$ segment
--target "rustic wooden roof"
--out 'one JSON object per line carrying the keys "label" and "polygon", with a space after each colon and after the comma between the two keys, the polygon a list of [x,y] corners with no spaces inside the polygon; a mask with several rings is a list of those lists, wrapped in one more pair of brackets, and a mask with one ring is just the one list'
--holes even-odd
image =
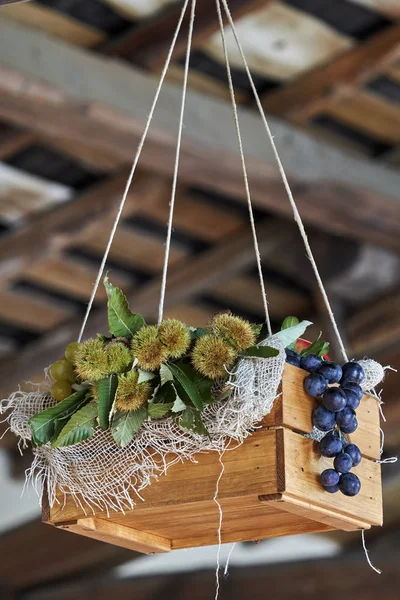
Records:
{"label": "rustic wooden roof", "polygon": [[[76,337],[135,150],[182,4],[166,0],[45,0],[20,3],[0,0],[0,307],[0,368],[2,397],[24,379],[40,379],[43,367],[59,357],[67,343]],[[351,356],[370,355],[400,368],[400,244],[399,209],[400,193],[400,8],[397,0],[229,0],[232,12],[293,188]],[[219,37],[214,0],[202,0],[198,3],[167,298],[166,313],[201,326],[216,312],[227,308],[254,320],[262,319],[262,303],[258,288],[247,210]],[[157,308],[164,247],[186,39],[185,27],[178,41],[168,79],[108,263],[113,281],[125,288],[134,308],[154,319]],[[275,327],[288,313],[309,318],[334,341],[265,136],[239,56],[228,33],[233,68],[272,319]],[[395,377],[389,375],[385,387],[387,452],[400,448],[400,416]],[[100,289],[87,333],[106,329],[104,292]],[[51,578],[72,572],[55,565]],[[13,453],[13,440],[7,435],[1,443]],[[26,588],[38,583],[27,576]],[[8,588],[19,586],[10,578]],[[32,524],[29,535],[38,535]],[[400,517],[394,510],[393,523]]]}

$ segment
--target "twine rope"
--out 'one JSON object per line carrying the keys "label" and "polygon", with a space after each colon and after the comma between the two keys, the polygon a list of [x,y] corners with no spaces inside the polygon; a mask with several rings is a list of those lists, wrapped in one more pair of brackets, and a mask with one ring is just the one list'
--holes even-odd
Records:
{"label": "twine rope", "polygon": [[189,2],[189,0],[185,0],[177,27],[165,62],[152,105],[134,160],[126,185],[117,213],[100,267],[98,273],[86,311],[78,338],[78,343],[82,340],[89,316],[92,309],[95,297],[103,275],[106,263],[120,220],[126,201],[136,170],[155,110],[166,75],[168,71],[171,60],[176,43]]}
{"label": "twine rope", "polygon": [[[284,186],[285,187],[295,220],[297,224],[306,249],[307,255],[310,261],[330,319],[334,331],[344,360],[348,363],[348,358],[340,332],[327,294],[311,249],[305,229],[295,201],[293,195],[288,179],[270,128],[248,65],[228,4],[227,0],[222,0],[223,5],[245,68],[261,117],[273,150]],[[218,5],[221,0],[217,0]]]}
{"label": "twine rope", "polygon": [[175,161],[173,180],[169,214],[163,271],[160,298],[158,318],[158,325],[160,325],[163,319],[164,308],[168,269],[171,243],[172,232],[174,211],[176,195],[179,167],[182,136],[186,101],[188,76],[189,72],[190,57],[192,42],[195,16],[196,0],[192,0],[189,28],[187,50],[186,55],[183,87],[181,107],[178,136]]}
{"label": "twine rope", "polygon": [[219,23],[226,67],[229,89],[238,141],[241,162],[243,174],[250,221],[253,238],[259,278],[265,314],[265,321],[267,325],[268,332],[271,337],[272,331],[269,313],[267,297],[264,281],[261,259],[256,228],[252,204],[251,195],[244,152],[235,93],[233,83],[230,64],[222,15],[220,0],[216,0],[216,5]]}

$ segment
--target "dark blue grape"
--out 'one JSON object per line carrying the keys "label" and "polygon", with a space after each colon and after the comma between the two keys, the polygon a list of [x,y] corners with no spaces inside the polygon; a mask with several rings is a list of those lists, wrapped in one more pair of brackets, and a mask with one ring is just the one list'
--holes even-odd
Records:
{"label": "dark blue grape", "polygon": [[295,351],[293,350],[287,349],[285,350],[286,354],[286,362],[294,366],[300,367],[300,358],[299,354]]}
{"label": "dark blue grape", "polygon": [[335,493],[339,491],[339,485],[337,484],[333,486],[327,486],[324,488],[326,492],[333,493]]}
{"label": "dark blue grape", "polygon": [[337,455],[334,460],[334,467],[337,472],[342,473],[346,473],[350,471],[353,466],[353,463],[352,458],[349,454],[345,453],[340,453],[342,454]]}
{"label": "dark blue grape", "polygon": [[330,384],[337,383],[341,380],[342,376],[342,368],[338,364],[331,361],[324,361],[319,368],[317,372],[324,376]]}
{"label": "dark blue grape", "polygon": [[344,452],[352,457],[353,467],[355,467],[359,465],[362,459],[362,455],[360,450],[357,445],[353,444],[348,444],[344,446]]}
{"label": "dark blue grape", "polygon": [[306,392],[312,396],[315,397],[321,396],[324,393],[328,386],[327,380],[323,376],[318,373],[312,373],[306,377],[304,381],[304,387]]}
{"label": "dark blue grape", "polygon": [[341,452],[343,448],[343,443],[338,434],[333,432],[331,432],[326,434],[319,444],[319,450],[321,455],[329,458],[333,458]]}
{"label": "dark blue grape", "polygon": [[337,485],[339,482],[340,477],[338,472],[333,469],[326,469],[321,473],[320,480],[323,486],[325,487],[329,487]]}
{"label": "dark blue grape", "polygon": [[351,434],[355,432],[357,430],[358,426],[358,421],[357,419],[354,415],[353,418],[344,424],[342,424],[338,423],[339,426],[342,432],[346,434]]}
{"label": "dark blue grape", "polygon": [[312,372],[316,371],[321,366],[322,362],[322,358],[314,354],[309,354],[311,355],[302,356],[300,360],[300,364],[301,368],[311,373]]}
{"label": "dark blue grape", "polygon": [[351,473],[345,473],[341,475],[339,482],[339,488],[342,493],[347,496],[356,496],[360,491],[361,487],[361,483],[359,479],[355,474]]}
{"label": "dark blue grape", "polygon": [[346,396],[342,389],[338,387],[334,387],[332,388],[328,388],[323,395],[322,402],[325,408],[331,411],[335,412],[342,411],[346,406],[347,401]]}
{"label": "dark blue grape", "polygon": [[363,396],[363,391],[360,385],[353,382],[348,382],[340,384],[342,388],[346,393],[346,390],[352,390],[357,396],[358,400],[362,401],[361,400]]}
{"label": "dark blue grape", "polygon": [[336,423],[336,419],[334,413],[326,409],[324,406],[320,405],[313,411],[312,417],[313,425],[321,431],[326,432],[331,431],[335,427]]}
{"label": "dark blue grape", "polygon": [[346,396],[347,407],[353,410],[357,409],[360,403],[359,395],[356,390],[354,390],[350,388],[344,387],[346,388],[342,388]]}
{"label": "dark blue grape", "polygon": [[355,412],[351,409],[347,407],[345,407],[345,408],[336,414],[336,421],[340,428],[345,427],[352,424],[355,417]]}
{"label": "dark blue grape", "polygon": [[349,362],[342,366],[342,384],[351,382],[353,383],[360,384],[364,380],[365,376],[364,370],[363,370],[362,366],[355,362]]}

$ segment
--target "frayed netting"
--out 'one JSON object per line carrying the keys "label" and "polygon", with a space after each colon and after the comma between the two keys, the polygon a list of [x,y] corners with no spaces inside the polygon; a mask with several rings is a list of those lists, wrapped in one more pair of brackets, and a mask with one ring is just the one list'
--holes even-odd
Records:
{"label": "frayed netting", "polygon": [[[130,444],[123,448],[117,447],[110,433],[97,428],[92,438],[74,446],[51,449],[50,444],[33,449],[34,459],[31,467],[27,473],[27,480],[33,483],[39,494],[42,484],[46,481],[48,499],[51,506],[61,498],[70,495],[86,514],[99,509],[107,512],[131,510],[140,498],[141,491],[166,472],[171,465],[186,460],[196,461],[196,453],[214,451],[220,453],[240,445],[264,416],[270,412],[278,392],[285,362],[285,352],[280,342],[272,337],[264,343],[279,350],[278,356],[265,359],[241,359],[234,372],[230,373],[228,384],[232,391],[228,399],[206,407],[201,418],[209,432],[209,438],[179,427],[172,419],[146,420]],[[18,391],[0,403],[0,413],[8,413],[7,418],[10,428],[20,439],[20,448],[26,448],[32,438],[28,422],[30,417],[55,404],[49,392],[52,382],[50,375],[46,371],[46,380],[39,386],[33,386],[31,391]]]}

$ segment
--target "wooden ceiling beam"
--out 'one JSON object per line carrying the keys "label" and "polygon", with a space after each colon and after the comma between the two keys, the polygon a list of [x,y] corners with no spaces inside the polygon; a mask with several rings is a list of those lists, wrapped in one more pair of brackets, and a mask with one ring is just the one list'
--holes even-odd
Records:
{"label": "wooden ceiling beam", "polygon": [[[375,600],[376,596],[383,600],[391,600],[398,596],[398,563],[396,559],[399,537],[397,530],[385,535],[383,542],[369,545],[373,561],[375,547],[378,560],[384,564],[384,576],[380,579],[367,565],[362,551],[326,559],[311,559],[306,561],[243,567],[231,567],[229,577],[222,581],[219,596],[220,600],[240,600],[248,596],[250,590],[253,598],[264,598],[267,590],[273,598],[283,598],[287,600],[297,600],[301,597],[310,600],[336,600],[339,596],[347,597],[351,588],[351,600]],[[167,575],[161,574],[150,577],[119,580],[107,579],[73,583],[46,590],[39,590],[27,595],[27,600],[83,600],[88,597],[103,598],[115,597],[121,600],[157,598],[180,600],[188,600],[194,598],[209,598],[215,591],[215,578],[213,570],[199,572]]]}
{"label": "wooden ceiling beam", "polygon": [[395,24],[373,36],[366,41],[345,52],[335,59],[327,63],[308,71],[280,89],[266,94],[263,98],[263,105],[266,112],[275,115],[280,116],[292,121],[297,121],[297,114],[305,110],[307,106],[328,97],[335,92],[336,86],[343,84],[355,85],[361,80],[372,77],[385,59],[398,48],[400,41],[400,24]]}
{"label": "wooden ceiling beam", "polygon": [[43,525],[38,518],[17,528],[1,534],[0,539],[0,578],[1,584],[15,591],[19,591],[70,577],[86,574],[102,573],[106,570],[137,557],[136,553],[79,536],[72,535],[57,528]]}
{"label": "wooden ceiling beam", "polygon": [[[13,122],[44,134],[57,135],[77,144],[82,143],[131,161],[157,84],[154,78],[110,59],[106,60],[83,49],[73,47],[5,20],[0,23],[0,54],[4,68],[0,82],[0,116]],[[272,121],[271,126],[276,138],[302,214],[306,221],[331,232],[400,249],[400,226],[398,218],[400,174],[366,160],[352,158],[317,142],[281,122]],[[180,167],[180,181],[232,196],[246,202],[237,143],[233,131],[231,108],[227,102],[192,92],[188,99]],[[292,215],[279,177],[274,156],[257,115],[244,108],[240,113],[247,163],[254,203],[261,208],[284,215]],[[181,91],[166,84],[166,93],[162,94],[142,157],[142,166],[171,177],[174,166],[176,131]],[[68,76],[74,71],[74,80]]]}
{"label": "wooden ceiling beam", "polygon": [[[106,55],[123,57],[142,67],[153,70],[158,69],[165,61],[182,9],[183,1],[171,5],[120,36],[105,44],[101,49]],[[199,46],[219,29],[219,25],[215,0],[203,0],[197,5],[192,47]],[[230,0],[230,9],[234,18],[238,19],[267,5],[272,0]],[[185,53],[187,45],[187,30],[190,11],[188,8],[175,48],[174,59]]]}

